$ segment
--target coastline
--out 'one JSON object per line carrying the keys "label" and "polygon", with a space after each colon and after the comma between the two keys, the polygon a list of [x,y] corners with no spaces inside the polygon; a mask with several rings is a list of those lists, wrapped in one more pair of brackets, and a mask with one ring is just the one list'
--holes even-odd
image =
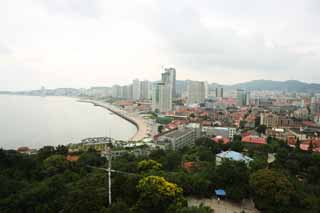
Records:
{"label": "coastline", "polygon": [[109,111],[126,120],[132,124],[136,127],[137,131],[133,136],[128,139],[130,141],[140,141],[147,137],[148,127],[143,118],[139,116],[128,115],[127,113],[119,109],[118,109],[107,103],[102,102],[93,100],[84,100],[80,99],[79,102],[90,103],[96,106],[104,108]]}

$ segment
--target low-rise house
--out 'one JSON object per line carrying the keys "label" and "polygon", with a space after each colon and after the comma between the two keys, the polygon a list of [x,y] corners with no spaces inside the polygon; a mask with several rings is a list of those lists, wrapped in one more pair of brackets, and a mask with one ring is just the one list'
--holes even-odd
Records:
{"label": "low-rise house", "polygon": [[288,129],[288,138],[293,138],[297,139],[297,138],[301,141],[309,139],[316,138],[320,136],[320,128],[312,128],[308,127],[302,128],[302,127],[300,128],[292,128]]}
{"label": "low-rise house", "polygon": [[247,136],[243,138],[242,137],[242,141],[243,143],[252,144],[263,145],[267,144],[266,138],[252,135],[248,135],[250,136]]}
{"label": "low-rise house", "polygon": [[79,160],[79,156],[77,155],[67,155],[66,160],[71,162],[75,162]]}
{"label": "low-rise house", "polygon": [[224,159],[236,161],[243,161],[247,164],[249,164],[253,159],[244,155],[241,153],[233,151],[224,151],[226,152],[222,152],[216,155],[216,165],[221,165],[221,164]]}
{"label": "low-rise house", "polygon": [[281,128],[273,128],[271,129],[267,129],[266,131],[266,135],[269,136],[270,136],[276,139],[280,140],[285,141],[287,140],[287,136],[288,134],[286,130],[287,129]]}
{"label": "low-rise house", "polygon": [[38,151],[34,149],[30,149],[29,147],[20,147],[17,149],[17,153],[18,152],[22,154],[25,154],[30,155],[38,153],[36,152]]}
{"label": "low-rise house", "polygon": [[[312,148],[312,151],[315,152],[320,152],[320,139],[318,138],[314,139],[308,139],[300,141],[300,149],[305,151],[309,151],[311,149],[310,146],[311,144]],[[288,138],[288,142],[287,140],[288,145],[292,147],[296,147],[297,139],[293,138]]]}

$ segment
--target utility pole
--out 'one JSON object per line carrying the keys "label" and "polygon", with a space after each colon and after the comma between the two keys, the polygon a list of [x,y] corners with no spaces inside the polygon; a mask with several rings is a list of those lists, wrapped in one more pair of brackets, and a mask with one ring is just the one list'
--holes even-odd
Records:
{"label": "utility pole", "polygon": [[107,152],[108,156],[108,188],[109,206],[111,206],[112,202],[111,195],[112,197],[111,192],[111,164],[112,156],[112,152],[110,147],[109,146]]}
{"label": "utility pole", "polygon": [[108,163],[108,167],[106,170],[106,168],[91,166],[88,165],[87,167],[100,170],[106,171],[108,174],[108,201],[110,207],[112,203],[112,201],[111,178],[111,172],[129,176],[135,176],[140,177],[141,175],[133,173],[126,172],[122,171],[116,170],[111,169],[112,151],[110,147],[109,147],[104,151],[106,151]]}

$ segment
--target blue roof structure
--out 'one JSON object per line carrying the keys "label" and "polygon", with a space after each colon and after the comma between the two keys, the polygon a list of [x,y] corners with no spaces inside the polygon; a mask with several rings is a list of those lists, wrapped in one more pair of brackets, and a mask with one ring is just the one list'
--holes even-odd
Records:
{"label": "blue roof structure", "polygon": [[236,161],[245,161],[247,163],[253,160],[252,158],[246,156],[241,153],[233,151],[224,151],[226,152],[222,152],[216,155],[218,157],[224,159],[228,159]]}
{"label": "blue roof structure", "polygon": [[216,196],[226,196],[226,194],[225,190],[221,189],[216,189],[215,192]]}

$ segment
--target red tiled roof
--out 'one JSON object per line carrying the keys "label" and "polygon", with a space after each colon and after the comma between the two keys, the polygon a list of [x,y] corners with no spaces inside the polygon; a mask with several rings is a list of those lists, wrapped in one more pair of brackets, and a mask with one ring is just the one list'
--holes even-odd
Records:
{"label": "red tiled roof", "polygon": [[165,126],[169,129],[176,129],[178,127],[174,124],[171,123]]}
{"label": "red tiled roof", "polygon": [[230,139],[228,138],[226,138],[221,136],[217,136],[213,138],[210,139],[214,142],[217,143],[223,142],[221,143],[226,144],[230,143]]}
{"label": "red tiled roof", "polygon": [[317,124],[315,122],[311,121],[303,121],[303,125],[311,127],[317,127]]}
{"label": "red tiled roof", "polygon": [[17,150],[17,152],[27,152],[31,150],[29,147],[19,147]]}
{"label": "red tiled roof", "polygon": [[261,144],[265,144],[267,143],[265,138],[261,137],[254,136],[248,135],[250,136],[247,136],[243,138],[242,137],[242,142],[247,143]]}
{"label": "red tiled roof", "polygon": [[66,158],[66,160],[74,162],[74,161],[78,161],[79,160],[79,156],[73,155],[68,155]]}

